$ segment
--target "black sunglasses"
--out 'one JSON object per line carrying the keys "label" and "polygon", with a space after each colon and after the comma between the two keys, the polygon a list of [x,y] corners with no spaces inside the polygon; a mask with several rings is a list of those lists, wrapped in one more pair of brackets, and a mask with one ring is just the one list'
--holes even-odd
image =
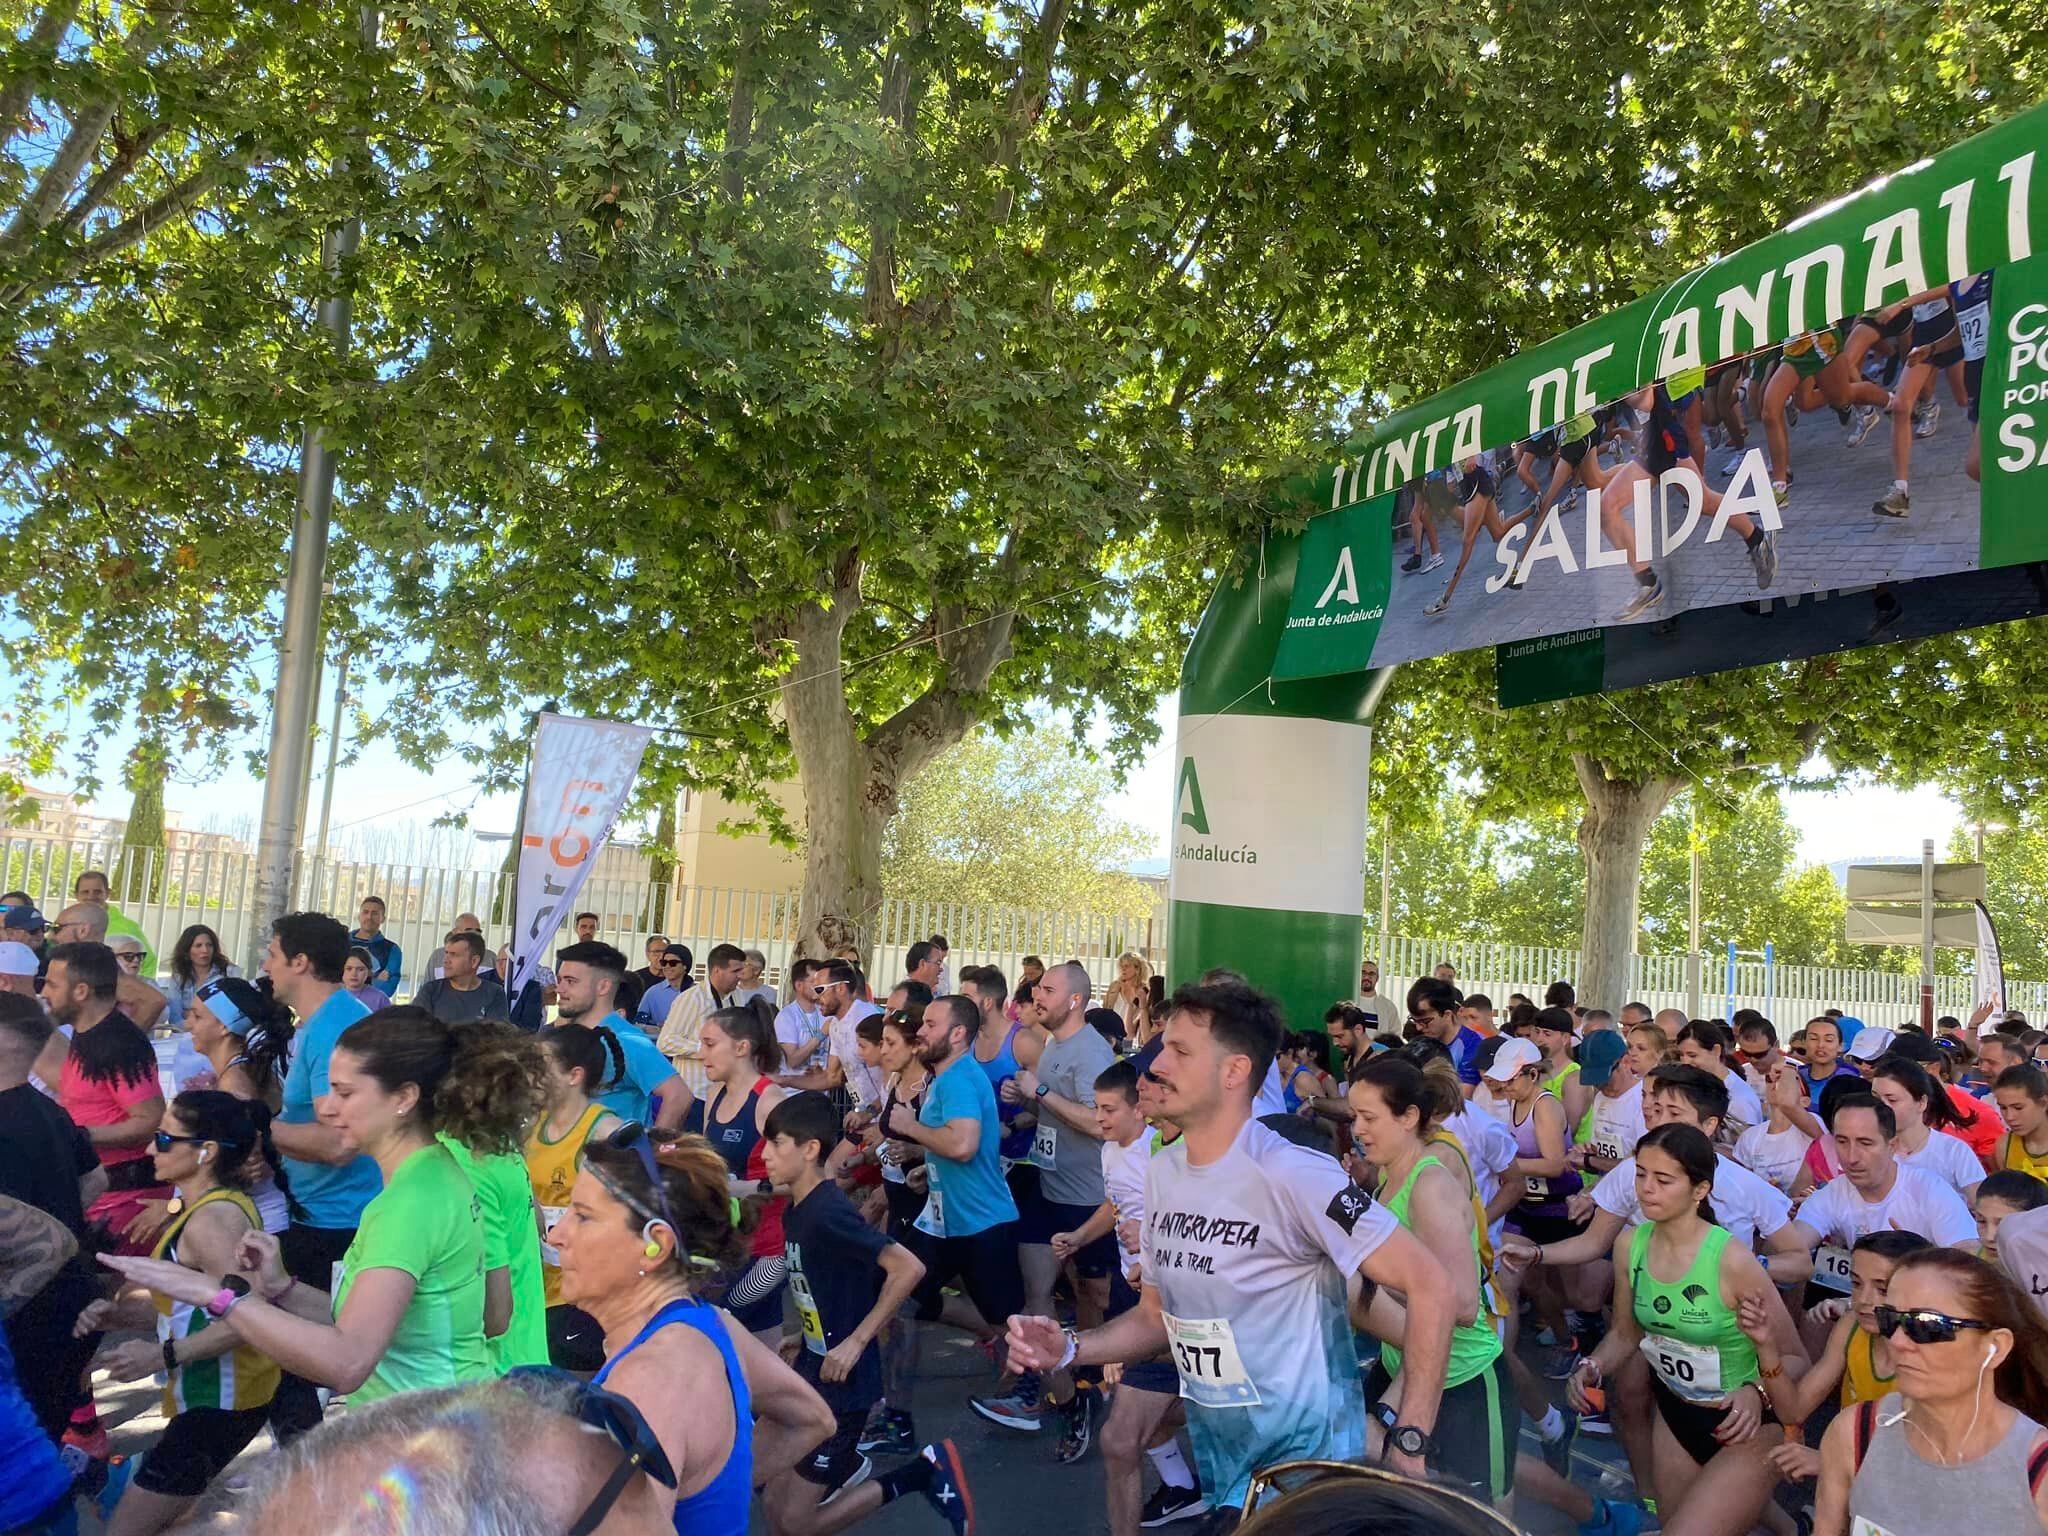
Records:
{"label": "black sunglasses", "polygon": [[1877,1333],[1887,1339],[1902,1328],[1910,1340],[1919,1345],[1953,1342],[1961,1329],[1993,1330],[1997,1325],[1976,1320],[1955,1318],[1931,1309],[1903,1310],[1880,1304],[1874,1309]]}
{"label": "black sunglasses", "polygon": [[569,1526],[565,1536],[586,1536],[598,1529],[636,1473],[642,1471],[666,1488],[676,1488],[677,1478],[668,1457],[641,1412],[629,1399],[582,1381],[569,1372],[552,1366],[515,1366],[503,1380],[543,1400],[559,1390],[567,1396],[569,1410],[581,1424],[608,1435],[625,1455],[576,1521]]}
{"label": "black sunglasses", "polygon": [[668,1226],[677,1241],[681,1243],[681,1229],[671,1211],[648,1127],[636,1120],[622,1124],[602,1139],[602,1144],[615,1149],[632,1151],[637,1155],[652,1191],[656,1209],[649,1210],[639,1201],[607,1183],[624,1203],[634,1207],[645,1218],[659,1220]]}

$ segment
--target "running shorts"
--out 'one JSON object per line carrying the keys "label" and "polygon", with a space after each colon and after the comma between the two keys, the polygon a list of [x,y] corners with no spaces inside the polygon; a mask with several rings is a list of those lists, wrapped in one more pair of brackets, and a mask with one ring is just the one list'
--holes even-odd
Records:
{"label": "running shorts", "polygon": [[1915,324],[1911,306],[1902,306],[1888,319],[1880,319],[1876,313],[1866,313],[1857,317],[1854,324],[1874,329],[1882,338],[1894,339],[1903,335]]}
{"label": "running shorts", "polygon": [[148,1450],[134,1472],[134,1486],[164,1497],[195,1498],[250,1444],[267,1423],[267,1405],[237,1410],[209,1408],[188,1408],[171,1419],[160,1438]]}
{"label": "running shorts", "polygon": [[[1722,1446],[1713,1434],[1729,1410],[1725,1408],[1689,1403],[1679,1397],[1653,1372],[1651,1376],[1652,1391],[1660,1413],[1678,1443],[1697,1464],[1704,1466]],[[1766,1397],[1763,1418],[1764,1423],[1774,1424],[1779,1422]]]}
{"label": "running shorts", "polygon": [[857,1444],[866,1427],[869,1411],[866,1407],[837,1415],[834,1433],[797,1463],[795,1470],[800,1478],[831,1493],[839,1489],[859,1467],[863,1459]]}
{"label": "running shorts", "polygon": [[[1046,1199],[1041,1189],[1029,1206],[1020,1207],[1016,1240],[1021,1244],[1048,1244],[1055,1233],[1076,1231],[1095,1214],[1098,1206],[1063,1203]],[[1111,1232],[1102,1235],[1076,1251],[1071,1261],[1078,1277],[1099,1280],[1118,1267],[1115,1235]]]}
{"label": "running shorts", "polygon": [[1018,1259],[1017,1223],[1006,1222],[968,1236],[936,1238],[914,1228],[906,1245],[924,1264],[927,1272],[912,1297],[920,1321],[935,1321],[941,1313],[943,1288],[956,1280],[987,1322],[999,1329],[1024,1306],[1023,1284]]}
{"label": "running shorts", "polygon": [[[1491,1503],[1512,1492],[1521,1413],[1504,1352],[1470,1380],[1442,1392],[1433,1436],[1439,1452],[1431,1470],[1472,1490]],[[1376,1403],[1392,1382],[1383,1362],[1374,1361],[1364,1389],[1368,1404]]]}
{"label": "running shorts", "polygon": [[1816,377],[1838,354],[1838,344],[1832,331],[1822,330],[1806,333],[1785,343],[1782,350],[1783,360],[1802,378]]}
{"label": "running shorts", "polygon": [[1938,371],[1943,371],[1966,360],[1962,342],[1959,336],[1954,336],[1948,345],[1930,355],[1929,366]]}
{"label": "running shorts", "polygon": [[1960,338],[1956,331],[1955,318],[1952,311],[1945,308],[1937,316],[1928,320],[1914,319],[1910,348],[1930,347],[1951,336],[1956,336],[1956,346],[1960,350]]}
{"label": "running shorts", "polygon": [[885,1180],[883,1186],[889,1217],[888,1235],[899,1244],[907,1241],[905,1235],[925,1208],[928,1198],[928,1192],[912,1188],[909,1184]]}
{"label": "running shorts", "polygon": [[[1181,1389],[1177,1368],[1164,1352],[1147,1360],[1129,1362],[1124,1366],[1120,1380],[1121,1386],[1176,1397]],[[1139,1304],[1139,1292],[1124,1277],[1120,1268],[1112,1272],[1110,1297],[1105,1319],[1122,1315]]]}

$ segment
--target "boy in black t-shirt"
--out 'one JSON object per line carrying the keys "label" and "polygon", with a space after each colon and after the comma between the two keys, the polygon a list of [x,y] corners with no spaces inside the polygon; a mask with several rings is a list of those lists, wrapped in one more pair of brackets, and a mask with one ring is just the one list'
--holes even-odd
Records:
{"label": "boy in black t-shirt", "polygon": [[766,1123],[762,1151],[768,1178],[790,1197],[783,1224],[789,1285],[803,1327],[794,1367],[823,1397],[837,1417],[837,1431],[792,1470],[771,1480],[762,1494],[774,1528],[790,1536],[818,1536],[842,1530],[907,1493],[923,1493],[959,1536],[972,1536],[975,1525],[965,1471],[950,1439],[926,1446],[908,1463],[867,1482],[873,1464],[857,1448],[869,1411],[881,1394],[881,1360],[875,1340],[924,1278],[925,1267],[909,1250],[868,1225],[826,1171],[826,1159],[842,1133],[840,1118],[827,1095],[804,1091],[775,1104]]}

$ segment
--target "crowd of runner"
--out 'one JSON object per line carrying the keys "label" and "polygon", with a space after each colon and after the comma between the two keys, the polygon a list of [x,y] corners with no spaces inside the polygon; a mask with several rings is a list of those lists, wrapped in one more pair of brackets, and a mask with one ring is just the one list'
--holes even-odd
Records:
{"label": "crowd of runner", "polygon": [[[1786,1031],[1767,1017],[1582,1005],[1566,982],[1499,1007],[1441,970],[1389,1001],[1374,964],[1321,1021],[1286,1021],[1255,978],[1214,971],[1169,993],[1134,954],[1099,988],[1079,961],[955,968],[943,937],[913,945],[893,987],[873,987],[853,952],[796,961],[771,984],[758,954],[649,942],[645,967],[587,934],[511,998],[476,927],[459,925],[416,980],[374,915],[291,914],[274,924],[258,979],[236,974],[210,928],[180,935],[164,985],[116,957],[102,887],[51,928],[21,892],[0,897],[0,1460],[0,1533],[70,1533],[87,1498],[121,1536],[225,1517],[253,1528],[734,1533],[758,1516],[778,1536],[839,1532],[906,1498],[953,1532],[1028,1529],[1044,1511],[975,1509],[971,1470],[952,1440],[920,1436],[912,1413],[923,1323],[971,1336],[987,1364],[964,1406],[1055,1468],[1100,1455],[1112,1536],[1181,1523],[1266,1530],[1371,1529],[1373,1512],[1444,1530],[1493,1530],[1542,1503],[1587,1533],[1921,1533],[1959,1515],[1987,1532],[2048,1531],[2048,1038],[2011,1013],[1892,1029],[1830,1011]],[[140,1456],[113,1462],[94,1394],[153,1377],[165,1430]],[[150,1040],[139,987],[174,1005],[175,1053]],[[1589,1434],[1618,1442],[1628,1478],[1579,1452]]]}

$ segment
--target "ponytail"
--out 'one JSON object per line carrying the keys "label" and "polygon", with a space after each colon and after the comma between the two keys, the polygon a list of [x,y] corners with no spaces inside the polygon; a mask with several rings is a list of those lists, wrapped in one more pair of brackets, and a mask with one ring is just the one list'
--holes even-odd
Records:
{"label": "ponytail", "polygon": [[628,1074],[628,1068],[622,1044],[615,1032],[607,1026],[599,1025],[593,1031],[613,1062],[613,1072],[609,1080],[603,1080],[600,1067],[600,1079],[592,1092],[608,1090],[626,1082]]}
{"label": "ponytail", "polygon": [[444,1132],[480,1156],[517,1151],[545,1096],[545,1067],[531,1037],[507,1024],[484,1021],[450,1026],[415,1004],[379,1010],[347,1028],[335,1044],[360,1058],[365,1072],[390,1094],[410,1084],[418,1089],[420,1118],[429,1131]]}

